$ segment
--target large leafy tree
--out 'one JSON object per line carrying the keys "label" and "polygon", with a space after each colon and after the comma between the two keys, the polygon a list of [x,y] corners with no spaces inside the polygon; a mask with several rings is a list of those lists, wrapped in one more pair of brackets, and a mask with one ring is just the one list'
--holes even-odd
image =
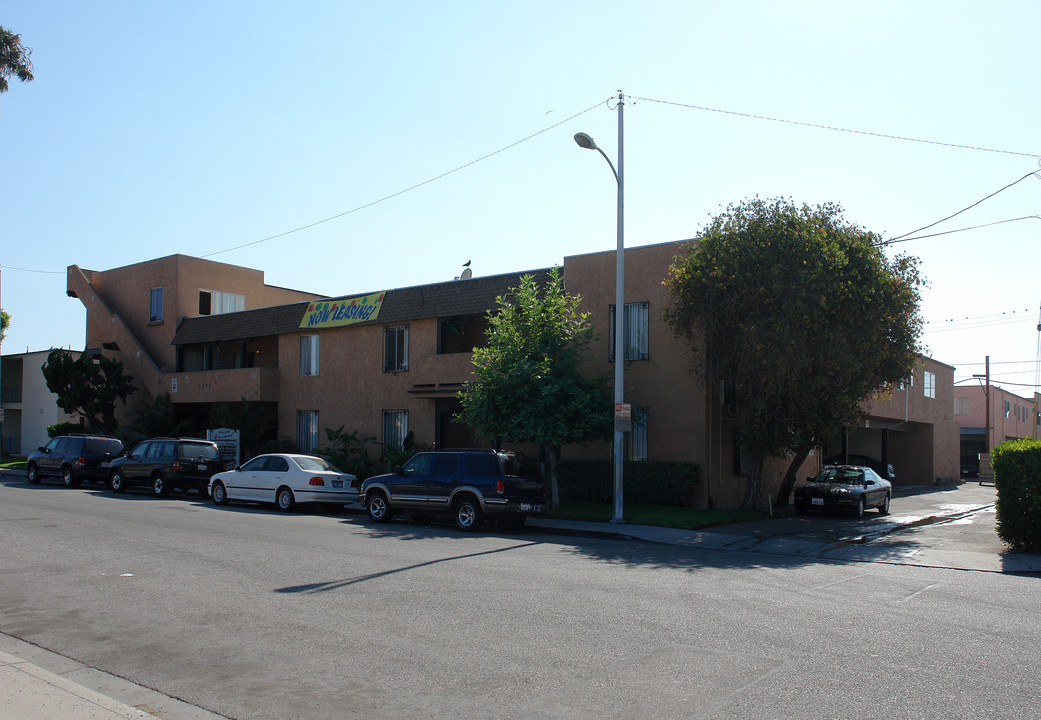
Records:
{"label": "large leafy tree", "polygon": [[906,256],[886,257],[879,236],[844,221],[839,205],[798,206],[785,199],[755,199],[730,207],[714,219],[672,266],[665,283],[673,301],[665,316],[676,334],[690,341],[711,388],[723,387],[737,401],[739,445],[750,461],[743,506],[756,505],[765,458],[794,454],[779,501],[786,504],[797,469],[810,451],[859,416],[861,403],[886,387],[909,376],[917,359],[922,321],[919,309],[921,279],[917,260]]}
{"label": "large leafy tree", "polygon": [[95,359],[83,354],[74,359],[71,353],[57,348],[49,353],[42,370],[48,389],[57,395],[57,405],[67,413],[78,413],[84,416],[92,430],[112,435],[117,429],[115,410],[117,400],[125,403],[126,398],[136,390],[131,376],[124,374],[122,362],[102,356]]}
{"label": "large leafy tree", "polygon": [[16,77],[23,82],[28,82],[33,80],[32,64],[29,58],[32,49],[22,46],[21,37],[0,25],[0,93],[6,92],[9,88],[9,78]]}
{"label": "large leafy tree", "polygon": [[611,402],[606,377],[587,377],[581,370],[595,337],[586,314],[579,311],[580,297],[566,294],[559,268],[553,268],[542,288],[533,276],[526,274],[511,295],[497,298],[498,308],[488,315],[487,344],[474,350],[474,378],[461,393],[461,420],[491,441],[532,442],[546,449],[550,472],[553,506],[559,505],[555,454],[561,446],[606,438],[610,430]]}

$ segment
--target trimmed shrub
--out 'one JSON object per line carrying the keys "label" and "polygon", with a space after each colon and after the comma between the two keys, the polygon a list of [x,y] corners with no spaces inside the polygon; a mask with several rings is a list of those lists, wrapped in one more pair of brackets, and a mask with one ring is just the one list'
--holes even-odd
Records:
{"label": "trimmed shrub", "polygon": [[1002,540],[1013,550],[1032,552],[1041,552],[1041,441],[1029,439],[1005,441],[993,450],[991,455],[997,496],[996,506],[997,520],[997,531]]}
{"label": "trimmed shrub", "polygon": [[68,422],[63,422],[47,426],[48,437],[53,438],[66,435],[89,432],[90,429],[78,423]]}
{"label": "trimmed shrub", "polygon": [[[700,466],[693,463],[638,461],[624,462],[623,471],[623,500],[627,505],[692,506],[700,476]],[[609,460],[561,460],[558,465],[559,492],[561,500],[600,502],[613,502],[613,462]]]}

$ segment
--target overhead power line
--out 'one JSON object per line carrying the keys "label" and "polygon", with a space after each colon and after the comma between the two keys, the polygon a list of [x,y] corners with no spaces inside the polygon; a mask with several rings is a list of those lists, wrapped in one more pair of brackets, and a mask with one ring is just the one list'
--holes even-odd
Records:
{"label": "overhead power line", "polygon": [[793,125],[838,132],[848,133],[901,141],[935,145],[960,149],[1038,158],[1041,154],[997,149],[901,136],[876,132],[838,127],[802,121],[798,121],[767,116],[662,100],[642,97],[630,96],[632,101],[644,101],[746,118]]}

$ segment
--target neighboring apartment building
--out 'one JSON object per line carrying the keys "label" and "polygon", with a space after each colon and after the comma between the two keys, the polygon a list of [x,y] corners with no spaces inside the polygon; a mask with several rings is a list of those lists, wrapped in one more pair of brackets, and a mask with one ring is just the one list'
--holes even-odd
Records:
{"label": "neighboring apartment building", "polygon": [[842,436],[833,439],[823,451],[824,458],[845,453],[863,455],[877,459],[884,465],[893,464],[898,484],[928,485],[940,480],[952,480],[959,477],[959,440],[958,427],[953,411],[953,367],[923,356],[910,379],[864,404],[865,418],[859,426],[847,428]]}
{"label": "neighboring apartment building", "polygon": [[[49,391],[41,369],[51,351],[41,351],[2,355],[0,373],[0,405],[3,417],[0,429],[0,440],[5,454],[24,456],[48,442],[47,426],[65,422],[81,422],[79,415],[68,415],[57,406],[57,396]],[[80,352],[72,351],[73,358],[79,358]]]}
{"label": "neighboring apartment building", "polygon": [[[953,388],[954,417],[960,426],[960,446],[961,464],[979,469],[979,455],[992,449],[1006,440],[1041,437],[1041,414],[1037,413],[1040,395],[1036,392],[1033,399],[1026,399],[997,386],[966,385]],[[990,409],[988,430],[987,400],[989,396]]]}
{"label": "neighboring apartment building", "polygon": [[[460,408],[457,393],[471,378],[473,348],[484,340],[487,312],[528,273],[544,279],[547,269],[464,279],[407,288],[372,290],[331,299],[284,291],[250,300],[249,287],[231,285],[224,277],[252,271],[179,255],[100,274],[69,268],[69,289],[87,308],[88,346],[123,359],[131,375],[144,379],[151,395],[167,391],[179,417],[204,417],[209,403],[248,401],[270,403],[277,409],[277,436],[291,439],[304,452],[326,445],[325,428],[353,431],[398,446],[410,430],[418,443],[443,447],[470,446],[479,440],[453,418]],[[676,338],[661,316],[668,300],[662,281],[683,243],[666,243],[625,250],[625,400],[633,405],[633,431],[626,435],[627,459],[695,462],[702,467],[701,506],[729,507],[740,503],[745,481],[736,447],[734,422],[696,373],[687,344]],[[957,427],[936,410],[938,403],[909,401],[907,407],[880,406],[875,421],[887,418],[892,455],[907,467],[906,481],[932,482],[933,476],[957,473],[957,450],[948,463],[940,457]],[[564,258],[563,275],[567,292],[583,297],[581,307],[599,334],[588,366],[591,374],[612,373],[615,253],[611,251]],[[564,448],[565,458],[611,458],[609,442]],[[244,294],[244,307],[223,314],[213,313],[212,292]],[[779,458],[764,469],[763,496],[774,494],[788,464]],[[949,393],[952,370],[927,360],[938,392]],[[211,293],[210,314],[202,313],[204,292]],[[806,475],[816,469],[817,457],[806,462]],[[162,288],[162,303],[155,301],[155,288]],[[872,438],[879,427],[873,424],[865,437]],[[264,287],[254,274],[254,286]]]}

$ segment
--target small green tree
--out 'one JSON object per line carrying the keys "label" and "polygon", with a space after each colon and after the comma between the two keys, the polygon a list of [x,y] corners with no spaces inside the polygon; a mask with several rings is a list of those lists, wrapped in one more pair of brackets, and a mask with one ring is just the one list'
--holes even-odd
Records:
{"label": "small green tree", "polygon": [[8,312],[0,308],[0,344],[5,339],[7,330],[10,324],[10,316]]}
{"label": "small green tree", "polygon": [[739,444],[751,462],[742,506],[757,505],[764,459],[794,453],[779,502],[786,503],[797,469],[810,451],[859,416],[861,403],[891,384],[909,377],[915,365],[922,322],[919,310],[921,280],[916,259],[903,256],[888,260],[876,235],[843,221],[839,205],[797,206],[787,200],[755,200],[731,206],[713,220],[671,267],[665,283],[673,302],[664,315],[676,334],[689,340],[711,388],[723,386],[737,400]]}
{"label": "small green tree", "polygon": [[42,370],[48,389],[57,396],[57,405],[66,413],[78,413],[84,416],[93,431],[112,435],[117,428],[115,413],[116,402],[121,401],[125,404],[126,398],[136,390],[131,376],[124,374],[122,362],[102,356],[91,359],[85,353],[75,360],[71,353],[58,348],[50,352],[43,366]]}
{"label": "small green tree", "polygon": [[578,312],[580,297],[565,293],[559,268],[553,268],[541,291],[533,275],[524,276],[512,295],[497,298],[498,309],[488,314],[487,345],[474,350],[474,378],[459,395],[464,408],[458,417],[482,436],[498,445],[501,441],[534,443],[547,450],[553,505],[559,506],[556,463],[557,449],[564,445],[606,439],[611,428],[612,406],[606,377],[586,377],[581,371],[594,336],[587,314]]}

